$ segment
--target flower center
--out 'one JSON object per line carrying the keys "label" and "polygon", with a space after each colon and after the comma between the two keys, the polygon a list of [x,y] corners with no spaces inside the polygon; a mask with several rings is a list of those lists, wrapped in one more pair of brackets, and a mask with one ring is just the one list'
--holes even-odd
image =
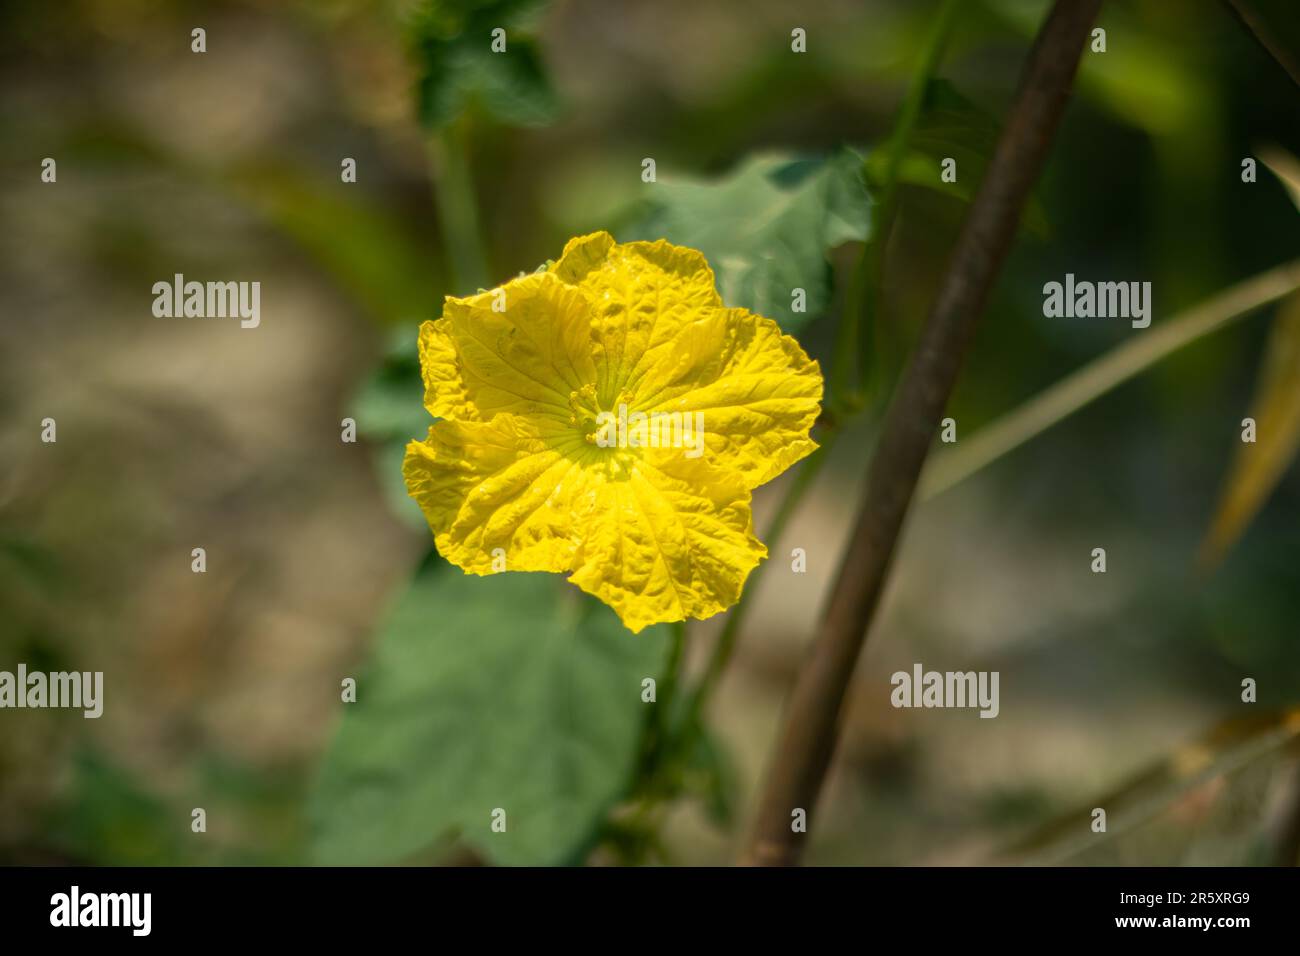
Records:
{"label": "flower center", "polygon": [[625,390],[619,394],[612,409],[602,409],[594,383],[589,383],[578,390],[570,392],[569,399],[570,414],[569,423],[579,430],[587,444],[604,448],[617,448],[614,438],[618,408],[626,408],[633,395]]}

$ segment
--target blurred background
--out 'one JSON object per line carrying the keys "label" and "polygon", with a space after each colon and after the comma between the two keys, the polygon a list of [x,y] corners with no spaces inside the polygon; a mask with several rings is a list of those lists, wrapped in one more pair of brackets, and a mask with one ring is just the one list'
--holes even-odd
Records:
{"label": "blurred background", "polygon": [[[759,157],[823,158],[849,146],[866,156],[889,135],[938,6],[929,2],[681,2],[465,4],[75,0],[5,4],[0,23],[0,669],[104,670],[107,690],[102,719],[56,710],[0,712],[0,860],[8,863],[279,864],[318,860],[322,770],[344,720],[339,681],[367,671],[384,620],[432,543],[400,486],[401,444],[428,426],[412,361],[415,329],[442,301],[556,258],[568,237],[607,227],[621,239],[653,231],[655,186],[725,178]],[[1295,857],[1300,825],[1300,754],[1285,714],[1300,701],[1300,470],[1285,470],[1257,516],[1211,569],[1196,566],[1278,326],[1273,307],[1189,346],[913,513],[883,608],[850,694],[845,733],[812,830],[809,863],[975,863],[1011,857],[1080,864],[1262,864]],[[1155,327],[1227,286],[1297,256],[1297,208],[1267,169],[1244,184],[1240,161],[1268,147],[1300,155],[1300,92],[1218,0],[1106,4],[1107,52],[1085,53],[1075,96],[950,408],[961,438],[1137,332],[1121,321],[1044,319],[1041,286],[1064,277],[1152,282]],[[661,832],[665,860],[698,865],[730,862],[856,506],[872,432],[868,416],[843,437],[780,542],[710,712],[720,756],[714,799],[675,802]],[[959,162],[958,189],[902,181],[877,334],[905,344],[921,322],[1046,3],[984,0],[961,4],[916,143]],[[1001,716],[890,708],[889,675],[918,661],[930,669],[1000,671]],[[152,283],[172,277],[262,281],[262,325],[152,317]],[[826,301],[799,335],[826,368],[859,245],[828,236]],[[453,50],[458,30],[499,17],[531,59],[502,77]],[[431,821],[426,842],[381,862],[485,861],[490,855]],[[505,860],[614,862],[618,857],[589,839],[558,855]],[[698,670],[718,629],[718,619],[692,627],[687,665]],[[1077,841],[1092,806],[1114,806],[1107,839]],[[791,475],[756,493],[760,534]],[[483,265],[445,239],[457,226],[479,236]],[[1299,19],[1282,4],[1270,23],[1298,50]],[[355,415],[363,440],[340,442],[340,419]],[[788,573],[792,547],[807,550],[807,574]],[[1092,548],[1107,548],[1108,574],[1089,572]],[[207,809],[207,834],[191,833],[191,808]],[[1259,703],[1241,703],[1244,677],[1259,681]],[[660,184],[642,183],[642,158],[655,158]],[[207,548],[207,573],[192,574],[190,550]],[[43,418],[57,420],[57,444],[39,441]],[[42,158],[57,159],[57,183],[41,183]],[[207,53],[191,52],[192,28],[206,29]],[[807,31],[807,54],[790,51],[794,27]],[[340,181],[342,159],[356,159],[356,183]],[[476,642],[472,615],[457,640]]]}

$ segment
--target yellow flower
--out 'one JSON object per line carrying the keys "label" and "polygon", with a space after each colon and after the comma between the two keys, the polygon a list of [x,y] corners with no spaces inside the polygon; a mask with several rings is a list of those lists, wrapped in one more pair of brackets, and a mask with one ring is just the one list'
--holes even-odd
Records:
{"label": "yellow flower", "polygon": [[823,383],[818,365],[771,320],[721,303],[712,272],[701,253],[661,241],[617,244],[607,232],[572,239],[552,267],[471,297],[446,299],[442,318],[422,324],[419,343],[427,409],[437,419],[424,442],[409,442],[403,467],[407,489],[425,513],[441,555],[471,574],[504,570],[570,573],[570,581],[610,605],[633,632],[659,622],[708,617],[737,603],[749,573],[767,553],[753,532],[751,492],[817,447],[807,435],[819,411]]}

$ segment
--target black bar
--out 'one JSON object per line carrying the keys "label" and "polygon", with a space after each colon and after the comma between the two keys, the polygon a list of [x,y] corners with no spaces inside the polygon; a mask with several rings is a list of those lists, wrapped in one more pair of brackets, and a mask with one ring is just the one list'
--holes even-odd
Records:
{"label": "black bar", "polygon": [[[1154,941],[1200,937],[1230,945],[1244,934],[1293,932],[1299,877],[1294,869],[1162,869],[1008,868],[980,869],[519,869],[497,868],[214,869],[200,868],[0,868],[0,924],[5,942],[99,941],[222,944],[254,940],[330,946],[412,938],[463,950],[521,935],[535,942],[660,938],[669,929],[728,939],[772,942],[776,936],[845,933],[851,941],[911,937],[923,950],[946,938],[975,944],[1103,937]],[[118,912],[118,926],[54,926],[51,919],[67,921],[74,885],[83,915]],[[122,896],[105,901],[98,894],[149,894],[148,934],[135,935],[144,924],[142,907],[128,909]],[[453,945],[463,932],[471,934],[474,946]]]}

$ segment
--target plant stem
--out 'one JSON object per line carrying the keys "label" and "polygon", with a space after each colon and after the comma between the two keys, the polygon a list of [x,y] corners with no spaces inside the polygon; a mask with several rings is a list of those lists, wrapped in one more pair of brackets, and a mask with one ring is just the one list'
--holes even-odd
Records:
{"label": "plant stem", "polygon": [[660,805],[666,799],[675,795],[673,776],[675,758],[682,752],[682,722],[675,722],[672,718],[685,656],[687,633],[685,621],[670,623],[670,647],[660,686],[657,690],[655,704],[642,734],[637,769],[630,784],[638,802],[625,828],[634,841],[627,862],[638,865],[656,842]]}
{"label": "plant stem", "polygon": [[1292,761],[1289,771],[1289,783],[1286,802],[1283,808],[1272,852],[1272,864],[1276,866],[1291,867],[1300,867],[1300,758]]}
{"label": "plant stem", "polygon": [[[880,373],[885,363],[868,363],[863,340],[873,331],[872,319],[881,316],[884,265],[897,207],[898,176],[913,132],[921,114],[926,92],[945,48],[958,4],[957,0],[942,0],[938,13],[932,21],[926,41],[889,139],[887,161],[880,186],[880,200],[870,237],[864,244],[854,273],[848,286],[831,375],[831,403],[839,412],[854,412],[861,405],[868,378],[872,371]],[[859,381],[855,387],[849,387],[853,363],[858,362]]]}
{"label": "plant stem", "polygon": [[797,863],[803,843],[791,828],[792,809],[813,809],[834,748],[844,696],[875,610],[916,485],[978,319],[1014,237],[1028,194],[1042,167],[1064,110],[1089,30],[1101,0],[1056,0],[1033,45],[1011,108],[987,172],[971,206],[912,359],[886,414],[878,448],[872,459],[859,514],[824,614],[820,632],[793,688],[778,746],[763,791],[754,829],[741,857],[743,863],[766,865]]}
{"label": "plant stem", "polygon": [[[715,644],[705,670],[689,698],[683,724],[689,735],[697,727],[713,691],[733,654],[741,625],[752,602],[747,597],[755,592],[762,573],[770,562],[764,562],[753,571],[740,601],[731,611]],[[774,551],[789,521],[808,490],[812,486],[839,434],[838,428],[832,427],[823,434],[821,445],[802,465],[791,482],[767,529],[763,539],[769,548],[769,552]]]}
{"label": "plant stem", "polygon": [[443,128],[429,146],[435,173],[435,189],[441,234],[451,274],[452,288],[460,295],[470,294],[487,285],[489,277],[480,230],[476,195],[469,159],[469,142],[467,121],[462,118]]}
{"label": "plant stem", "polygon": [[923,501],[935,497],[1169,355],[1192,342],[1287,295],[1300,288],[1300,259],[1261,273],[1164,322],[1089,363],[984,428],[952,450],[944,452],[932,460],[922,476],[919,495]]}
{"label": "plant stem", "polygon": [[[648,778],[642,781],[642,795],[628,829],[647,838],[657,831],[664,804],[680,795],[681,780],[675,776],[682,760],[688,759],[703,729],[702,716],[722,674],[733,654],[740,627],[765,564],[760,564],[752,573],[740,601],[729,613],[703,674],[686,697],[681,719],[670,724],[671,698],[677,694],[676,684],[684,647],[684,628],[680,623],[672,626],[683,629],[675,634],[663,693],[645,739],[640,766],[647,769]],[[773,550],[807,490],[811,487],[834,443],[838,430],[832,426],[822,436],[821,445],[801,466],[790,484],[763,538]],[[644,853],[644,848],[637,848],[636,854]]]}
{"label": "plant stem", "polygon": [[662,711],[665,715],[664,726],[668,726],[668,713],[674,702],[681,676],[686,644],[686,626],[684,620],[670,624],[670,649],[668,662],[666,666],[664,684],[659,698]]}
{"label": "plant stem", "polygon": [[892,222],[895,212],[899,172],[913,132],[921,114],[929,84],[935,73],[947,43],[958,4],[957,0],[943,0],[931,27],[889,143],[888,159],[882,186],[881,215],[886,227]]}
{"label": "plant stem", "polygon": [[675,745],[676,729],[680,724],[673,719],[684,660],[686,643],[686,626],[684,620],[670,624],[670,646],[661,684],[656,695],[656,702],[644,747],[643,765],[647,768],[653,784],[649,789],[655,791],[658,781],[654,780],[677,749]]}
{"label": "plant stem", "polygon": [[[1300,706],[1284,710],[1225,721],[1151,765],[1141,769],[1112,791],[1092,795],[1087,802],[1046,823],[995,855],[993,863],[1038,866],[1059,865],[1106,841],[1116,838],[1161,814],[1188,791],[1212,779],[1230,776],[1257,760],[1293,745],[1300,737]],[[1093,833],[1086,824],[1092,807],[1107,808],[1107,830],[1103,833]]]}

